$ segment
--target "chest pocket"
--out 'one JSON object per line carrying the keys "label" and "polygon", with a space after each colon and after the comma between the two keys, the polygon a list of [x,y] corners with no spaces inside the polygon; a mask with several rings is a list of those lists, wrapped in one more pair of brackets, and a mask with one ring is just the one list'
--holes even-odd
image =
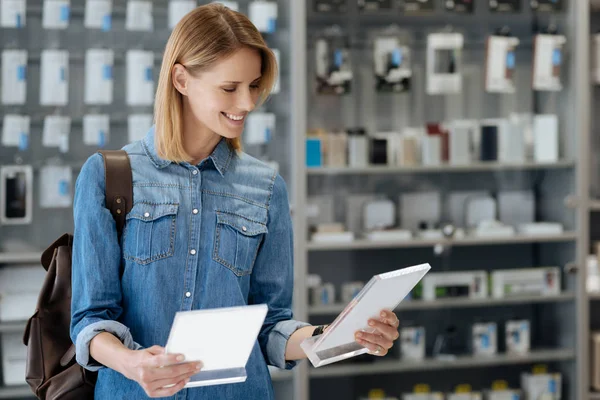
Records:
{"label": "chest pocket", "polygon": [[215,233],[215,241],[213,255],[213,259],[217,262],[228,268],[238,276],[243,276],[251,274],[260,244],[267,230],[266,225],[256,222],[235,214],[219,212],[217,210],[217,223]]}
{"label": "chest pocket", "polygon": [[129,214],[127,215],[123,238],[123,248],[124,258],[143,265],[166,258],[173,256],[175,247],[176,217],[178,209],[178,204],[165,204],[137,203],[133,207]]}

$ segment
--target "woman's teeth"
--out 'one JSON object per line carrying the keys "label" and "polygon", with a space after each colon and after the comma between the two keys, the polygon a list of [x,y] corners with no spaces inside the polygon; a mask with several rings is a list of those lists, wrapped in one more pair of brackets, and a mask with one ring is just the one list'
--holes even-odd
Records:
{"label": "woman's teeth", "polygon": [[238,116],[231,114],[224,113],[230,119],[236,121],[240,121],[244,119],[244,116]]}

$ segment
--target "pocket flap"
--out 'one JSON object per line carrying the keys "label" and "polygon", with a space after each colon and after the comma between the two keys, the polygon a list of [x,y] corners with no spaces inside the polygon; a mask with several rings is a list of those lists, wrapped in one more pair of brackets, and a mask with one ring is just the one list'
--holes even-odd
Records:
{"label": "pocket flap", "polygon": [[241,234],[247,236],[255,236],[263,233],[267,233],[267,227],[266,225],[246,218],[236,214],[230,213],[221,212],[217,211],[217,223],[227,225],[233,228]]}
{"label": "pocket flap", "polygon": [[132,208],[126,219],[136,219],[144,221],[153,221],[162,217],[172,215],[176,215],[178,210],[179,204],[164,204],[142,203],[136,203]]}

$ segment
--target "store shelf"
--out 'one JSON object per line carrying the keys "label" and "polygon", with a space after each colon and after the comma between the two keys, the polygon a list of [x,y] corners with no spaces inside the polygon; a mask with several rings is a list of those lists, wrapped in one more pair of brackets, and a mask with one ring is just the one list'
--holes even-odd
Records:
{"label": "store shelf", "polygon": [[537,163],[533,162],[513,164],[493,162],[484,162],[465,165],[453,165],[445,164],[437,166],[415,166],[407,167],[385,166],[351,167],[329,167],[307,168],[307,175],[332,175],[373,174],[400,174],[448,172],[467,172],[490,171],[527,170],[554,169],[562,169],[574,167],[575,163],[571,160],[563,160],[555,163]]}
{"label": "store shelf", "polygon": [[403,241],[383,241],[355,240],[351,242],[325,242],[317,243],[309,241],[307,246],[309,251],[350,250],[371,249],[431,247],[439,244],[457,246],[476,246],[491,245],[539,243],[564,242],[576,240],[577,236],[576,232],[566,232],[558,235],[517,235],[509,237],[464,238],[460,239],[415,239]]}
{"label": "store shelf", "polygon": [[15,398],[24,399],[32,399],[35,397],[31,390],[28,386],[16,386],[12,387],[0,387],[0,399],[17,399]]}
{"label": "store shelf", "polygon": [[25,252],[21,253],[17,252],[10,252],[6,253],[0,253],[0,264],[15,263],[40,263],[41,256],[41,252]]}
{"label": "store shelf", "polygon": [[[571,301],[575,299],[575,293],[563,293],[556,296],[525,296],[516,298],[494,299],[496,298],[480,299],[470,299],[466,298],[454,299],[445,299],[430,301],[421,301],[419,300],[402,302],[396,309],[400,311],[421,310],[430,310],[454,308],[467,308],[488,307],[525,304],[555,303]],[[340,313],[345,306],[340,304],[335,304],[326,306],[314,306],[309,309],[309,315],[313,316],[322,315],[332,315]]]}
{"label": "store shelf", "polygon": [[26,322],[20,321],[18,322],[0,322],[0,334],[3,333],[23,333],[25,329],[26,325]]}
{"label": "store shelf", "polygon": [[375,361],[370,364],[350,363],[346,365],[334,366],[329,366],[325,368],[311,369],[309,374],[313,378],[344,377],[362,375],[373,375],[377,374],[422,371],[446,370],[450,369],[490,367],[506,365],[529,364],[541,362],[568,361],[575,359],[575,351],[571,349],[559,349],[557,350],[536,350],[524,355],[517,355],[501,354],[489,357],[482,357],[464,356],[452,361],[446,361],[429,359],[421,361],[409,361],[403,362],[399,360],[391,361]]}

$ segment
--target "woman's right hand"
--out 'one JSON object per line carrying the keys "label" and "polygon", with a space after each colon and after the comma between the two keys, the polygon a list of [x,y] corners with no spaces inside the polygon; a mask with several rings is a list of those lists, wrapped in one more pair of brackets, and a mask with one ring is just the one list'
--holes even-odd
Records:
{"label": "woman's right hand", "polygon": [[196,374],[201,370],[202,364],[199,362],[184,362],[183,356],[178,354],[165,354],[165,348],[158,346],[153,346],[146,349],[133,351],[127,361],[123,372],[126,377],[139,383],[149,397],[153,398],[158,397],[167,397],[172,396],[183,388],[189,381],[190,377]]}

